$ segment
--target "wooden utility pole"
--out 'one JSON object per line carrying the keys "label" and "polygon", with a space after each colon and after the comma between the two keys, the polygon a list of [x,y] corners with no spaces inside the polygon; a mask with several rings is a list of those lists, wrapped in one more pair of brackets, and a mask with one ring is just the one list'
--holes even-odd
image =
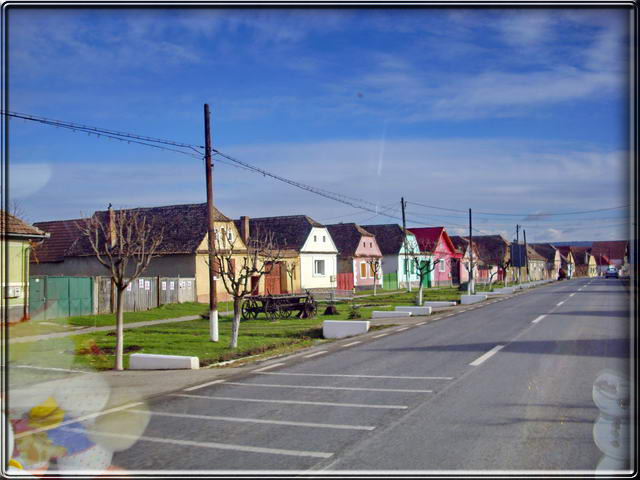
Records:
{"label": "wooden utility pole", "polygon": [[473,283],[474,279],[473,272],[474,267],[473,260],[473,250],[472,227],[472,211],[469,207],[469,241],[470,263],[469,275],[468,288],[468,294],[470,295],[474,292]]}
{"label": "wooden utility pole", "polygon": [[401,198],[402,217],[403,225],[404,252],[404,263],[405,277],[407,280],[408,287],[408,291],[411,292],[411,286],[410,271],[409,264],[407,260],[407,251],[408,247],[406,230],[405,207],[405,202],[402,196]]}
{"label": "wooden utility pole", "polygon": [[205,152],[205,162],[208,215],[208,249],[209,271],[209,283],[210,287],[209,292],[209,309],[210,341],[217,342],[219,338],[218,329],[218,314],[216,284],[214,257],[215,245],[213,198],[212,164],[211,149],[210,115],[209,104],[204,104]]}
{"label": "wooden utility pole", "polygon": [[525,261],[527,277],[527,281],[531,280],[530,279],[530,276],[529,265],[527,247],[526,234],[526,230],[523,229],[524,250],[525,252]]}
{"label": "wooden utility pole", "polygon": [[519,229],[520,227],[517,223],[516,228],[516,248],[518,259],[517,258],[518,283],[521,283],[521,259],[522,257],[520,252],[519,243]]}

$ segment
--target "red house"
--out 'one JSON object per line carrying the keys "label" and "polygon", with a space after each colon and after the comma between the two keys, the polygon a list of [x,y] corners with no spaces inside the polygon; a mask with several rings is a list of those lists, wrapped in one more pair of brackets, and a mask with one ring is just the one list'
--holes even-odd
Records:
{"label": "red house", "polygon": [[456,249],[449,236],[443,227],[421,227],[407,229],[415,235],[417,241],[421,252],[433,256],[433,261],[439,263],[433,272],[434,286],[440,286],[460,284],[460,261],[462,254]]}

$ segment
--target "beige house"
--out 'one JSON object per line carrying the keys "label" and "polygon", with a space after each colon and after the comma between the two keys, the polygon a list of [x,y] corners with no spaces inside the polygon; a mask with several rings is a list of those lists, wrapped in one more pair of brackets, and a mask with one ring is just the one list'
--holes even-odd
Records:
{"label": "beige house", "polygon": [[556,280],[558,279],[559,273],[561,266],[561,258],[559,250],[549,243],[534,243],[529,245],[535,252],[545,258],[545,279]]}

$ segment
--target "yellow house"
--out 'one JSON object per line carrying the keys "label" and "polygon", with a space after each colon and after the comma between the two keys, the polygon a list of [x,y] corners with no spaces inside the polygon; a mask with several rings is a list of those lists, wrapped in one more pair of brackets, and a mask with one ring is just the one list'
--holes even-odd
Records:
{"label": "yellow house", "polygon": [[2,323],[7,322],[12,323],[29,319],[28,302],[29,280],[29,258],[33,240],[34,241],[47,239],[48,235],[39,229],[27,224],[15,216],[0,210],[0,253],[3,267],[0,271],[1,284],[0,309],[2,313]]}

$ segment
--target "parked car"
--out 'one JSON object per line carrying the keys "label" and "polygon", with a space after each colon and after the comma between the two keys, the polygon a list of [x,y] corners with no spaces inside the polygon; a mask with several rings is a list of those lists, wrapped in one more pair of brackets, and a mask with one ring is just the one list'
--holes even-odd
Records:
{"label": "parked car", "polygon": [[609,266],[606,271],[605,274],[605,278],[619,278],[619,273],[615,266]]}

